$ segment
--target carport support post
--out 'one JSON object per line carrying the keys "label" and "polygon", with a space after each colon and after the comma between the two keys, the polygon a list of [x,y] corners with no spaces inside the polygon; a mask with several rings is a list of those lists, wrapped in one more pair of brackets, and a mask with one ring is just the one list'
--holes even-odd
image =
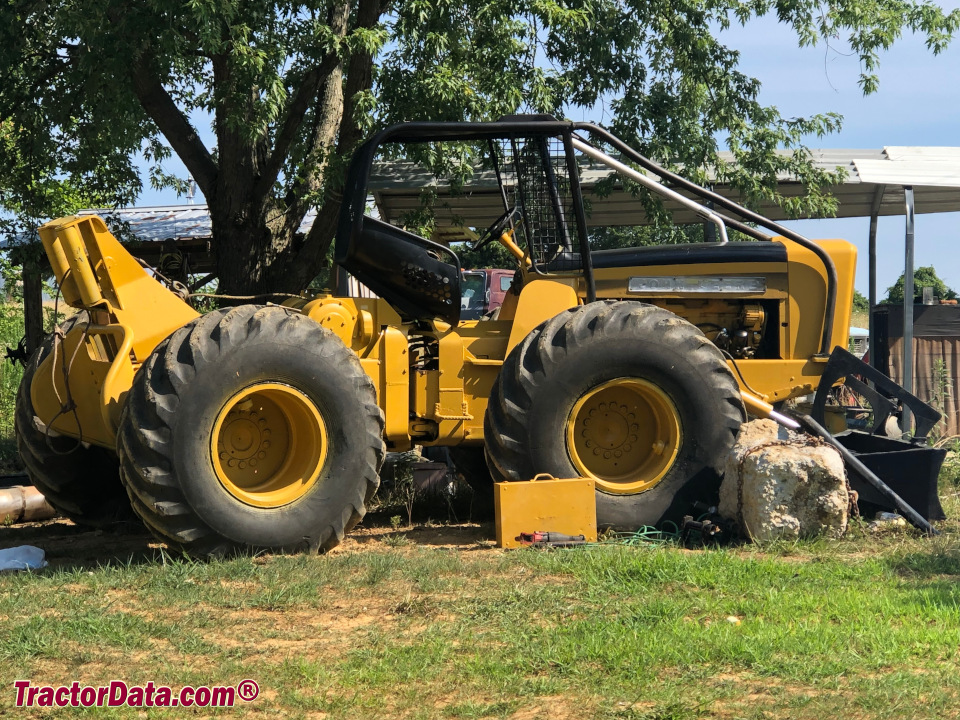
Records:
{"label": "carport support post", "polygon": [[[915,216],[914,193],[912,186],[904,186],[906,220],[905,239],[904,296],[903,309],[904,315],[903,328],[903,375],[902,386],[909,393],[913,394],[914,316],[914,250]],[[904,406],[902,420],[902,428],[903,432],[912,434],[912,429],[911,417],[908,409]]]}
{"label": "carport support post", "polygon": [[[703,223],[704,235],[704,242],[709,243],[713,243],[717,242],[716,227],[712,222],[706,221]],[[709,200],[703,204],[708,208],[712,210],[714,209],[714,203]],[[714,187],[711,185],[707,188],[713,192]]]}
{"label": "carport support post", "polygon": [[869,276],[868,321],[869,335],[868,346],[870,357],[870,364],[874,367],[879,369],[874,316],[874,308],[877,303],[877,274],[876,270],[877,250],[876,244],[879,212],[885,189],[885,185],[879,185],[875,191],[871,209],[869,232]]}

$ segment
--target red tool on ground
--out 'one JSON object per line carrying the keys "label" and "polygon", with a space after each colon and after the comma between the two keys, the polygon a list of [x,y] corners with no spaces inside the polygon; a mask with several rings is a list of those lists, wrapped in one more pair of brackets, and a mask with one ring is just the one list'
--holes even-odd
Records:
{"label": "red tool on ground", "polygon": [[515,538],[523,545],[539,547],[568,547],[586,544],[586,539],[584,535],[570,535],[561,533],[536,531],[532,533],[521,533]]}

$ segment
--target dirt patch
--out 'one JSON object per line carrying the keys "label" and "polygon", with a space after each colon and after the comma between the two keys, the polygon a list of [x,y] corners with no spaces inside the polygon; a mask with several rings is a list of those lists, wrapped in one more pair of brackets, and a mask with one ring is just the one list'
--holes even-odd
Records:
{"label": "dirt patch", "polygon": [[842,680],[840,687],[828,687],[823,684],[807,684],[786,681],[775,676],[760,676],[747,671],[716,674],[708,681],[709,685],[734,690],[735,694],[711,703],[711,717],[724,718],[739,718],[750,714],[755,708],[765,708],[763,717],[776,718],[815,718],[804,710],[802,701],[798,706],[797,700],[809,701],[816,698],[828,702],[830,698],[842,698],[846,690],[846,680]]}
{"label": "dirt patch", "polygon": [[[200,633],[205,642],[223,649],[243,650],[247,654],[256,654],[261,662],[278,665],[291,658],[297,658],[308,661],[322,658],[329,660],[341,657],[358,643],[357,638],[363,637],[371,630],[388,631],[397,636],[395,616],[377,610],[387,611],[386,603],[379,608],[369,607],[367,612],[356,612],[351,608],[345,610],[339,606],[330,612],[311,612],[288,611],[281,613],[264,613],[252,611],[217,613],[217,628]],[[269,637],[264,637],[263,628],[269,628]]]}
{"label": "dirt patch", "polygon": [[408,545],[437,547],[465,551],[488,549],[495,547],[495,531],[493,523],[432,524],[415,526],[411,528],[394,528],[388,525],[371,524],[366,522],[352,531],[335,551],[340,552],[350,552],[360,550],[380,549],[384,545],[396,547],[404,547]]}
{"label": "dirt patch", "polygon": [[542,718],[550,718],[554,720],[578,720],[586,716],[583,705],[583,699],[576,699],[558,696],[537,697],[534,704],[517,711],[510,716],[510,720],[538,720]]}
{"label": "dirt patch", "polygon": [[158,562],[162,557],[162,545],[151,536],[146,529],[136,523],[124,523],[110,530],[95,530],[79,526],[66,519],[55,519],[47,521],[21,524],[0,527],[0,548],[22,545],[33,545],[43,549],[51,566],[57,568],[94,567],[114,562],[138,564],[144,562]]}
{"label": "dirt patch", "polygon": [[[55,519],[47,521],[19,524],[0,527],[0,548],[31,544],[43,549],[51,566],[55,568],[93,568],[107,564],[151,564],[162,562],[165,545],[156,540],[145,528],[135,523],[125,523],[112,529],[95,530],[79,526],[66,519]],[[495,546],[493,523],[432,524],[396,529],[388,525],[365,524],[353,530],[333,552],[346,553],[381,551],[385,548],[414,549],[418,547],[429,547],[461,551],[489,550]]]}

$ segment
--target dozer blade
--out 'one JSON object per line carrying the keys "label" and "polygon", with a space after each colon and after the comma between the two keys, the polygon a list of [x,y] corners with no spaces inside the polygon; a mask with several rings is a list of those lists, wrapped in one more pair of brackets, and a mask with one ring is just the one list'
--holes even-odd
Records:
{"label": "dozer blade", "polygon": [[[864,464],[857,454],[846,447],[837,436],[832,435],[809,415],[803,415],[800,422],[808,432],[821,438],[839,451],[849,472],[850,487],[859,493],[863,489],[879,501],[878,506],[902,514],[912,525],[931,535],[939,534],[926,518],[910,503],[909,503],[886,482]],[[928,484],[924,493],[924,488],[918,488],[914,496],[919,497],[931,491]],[[938,472],[942,456],[935,466]],[[936,486],[931,490],[936,497]],[[906,450],[916,450],[915,446]],[[935,504],[939,507],[939,501]]]}

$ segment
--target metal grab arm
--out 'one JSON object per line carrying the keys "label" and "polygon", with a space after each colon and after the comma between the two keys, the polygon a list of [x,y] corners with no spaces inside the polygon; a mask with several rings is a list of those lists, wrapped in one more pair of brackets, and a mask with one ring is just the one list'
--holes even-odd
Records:
{"label": "metal grab arm", "polygon": [[[811,415],[818,423],[824,423],[824,410],[829,391],[840,380],[856,375],[867,381],[872,382],[876,391],[899,402],[905,411],[909,410],[916,418],[916,429],[913,436],[915,441],[922,443],[930,432],[942,418],[942,414],[934,408],[900,386],[880,371],[865,363],[845,349],[838,346],[833,351],[822,373],[815,397]],[[892,405],[881,398],[873,408],[876,416],[872,433],[878,432],[889,415]],[[871,392],[865,393],[871,400],[878,392]]]}

